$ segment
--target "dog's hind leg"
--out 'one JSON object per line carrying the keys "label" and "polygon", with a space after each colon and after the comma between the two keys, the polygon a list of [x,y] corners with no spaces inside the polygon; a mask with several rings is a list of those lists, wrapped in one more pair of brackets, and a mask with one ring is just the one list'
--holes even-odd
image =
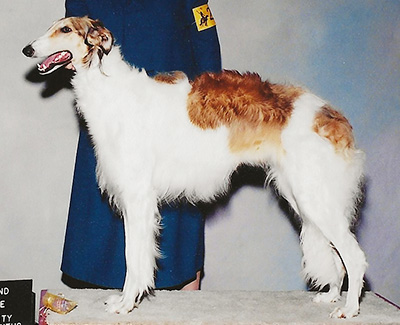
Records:
{"label": "dog's hind leg", "polygon": [[154,273],[156,266],[156,259],[159,255],[156,239],[159,232],[159,217],[156,194],[151,191],[141,191],[127,200],[124,205],[123,213],[125,232],[126,275],[123,290],[121,295],[113,295],[107,301],[107,311],[111,313],[116,313],[125,314],[137,307],[144,295],[154,288]]}
{"label": "dog's hind leg", "polygon": [[[321,197],[320,199],[315,191],[307,200],[302,193],[296,199],[302,217],[304,221],[305,227],[302,234],[305,269],[317,284],[322,284],[327,283],[331,286],[329,292],[323,297],[320,293],[315,299],[315,301],[337,300],[339,294],[343,276],[339,259],[335,256],[335,252],[338,253],[343,263],[348,275],[349,285],[345,307],[336,309],[332,312],[331,317],[340,318],[349,318],[357,315],[359,311],[359,298],[363,284],[363,278],[367,264],[364,254],[354,236],[351,232],[349,222],[344,209],[340,209],[340,204],[330,204],[329,199],[326,203],[325,208],[321,205]],[[332,248],[328,246],[331,244]]]}
{"label": "dog's hind leg", "polygon": [[[337,252],[329,241],[315,225],[303,216],[303,220],[301,232],[301,246],[303,254],[302,262],[303,270],[303,276],[312,287],[319,289],[323,288],[329,284],[329,292],[325,293],[319,293],[314,297],[314,302],[336,302],[340,297],[340,291],[345,273],[344,266]],[[282,171],[275,171],[274,175],[276,185],[279,191],[285,198],[299,216],[301,216],[300,210],[292,191],[290,183],[287,179]]]}
{"label": "dog's hind leg", "polygon": [[[342,279],[339,260],[333,255],[337,251],[347,273],[349,281],[349,287],[345,307],[336,309],[330,316],[340,318],[351,318],[359,313],[359,298],[363,284],[363,277],[367,265],[365,257],[350,229],[354,218],[356,201],[359,195],[360,180],[362,173],[364,156],[362,152],[351,148],[346,153],[338,152],[330,142],[313,132],[308,123],[314,121],[306,106],[299,109],[303,109],[292,116],[291,122],[281,136],[285,152],[280,164],[281,174],[289,185],[291,195],[304,224],[303,237],[303,245],[305,245],[306,261],[313,274],[317,279],[312,279],[317,283],[328,282],[332,287],[332,291],[325,297],[320,296],[316,298],[326,300],[336,298]],[[331,267],[332,280],[327,279],[318,280],[320,275],[318,268]],[[321,252],[312,247],[314,241],[320,246]],[[321,260],[321,254],[327,254]],[[329,247],[331,243],[334,250]]]}
{"label": "dog's hind leg", "polygon": [[303,276],[309,281],[311,286],[320,289],[329,284],[329,291],[325,293],[318,293],[313,300],[315,302],[336,302],[340,297],[340,291],[345,273],[345,268],[338,254],[330,242],[313,223],[306,221],[302,224],[301,237],[301,245],[303,253],[303,257],[302,261],[303,267]]}
{"label": "dog's hind leg", "polygon": [[[359,311],[359,299],[363,285],[363,278],[367,264],[366,261],[365,256],[354,236],[350,231],[348,227],[343,227],[342,224],[335,222],[336,217],[332,214],[326,216],[331,219],[331,222],[318,223],[318,228],[331,243],[340,256],[348,275],[349,286],[347,296],[346,303],[344,308],[337,308],[331,313],[331,317],[340,318],[349,318],[357,315]],[[335,291],[341,289],[338,287],[332,287]],[[329,296],[332,293],[328,293]]]}
{"label": "dog's hind leg", "polygon": [[[303,270],[303,276],[310,285],[314,288],[320,289],[329,284],[329,292],[325,293],[318,293],[314,299],[314,302],[336,302],[340,297],[340,290],[345,274],[345,270],[342,262],[336,251],[332,246],[330,242],[312,222],[303,217],[301,233],[301,246],[303,254],[302,262]],[[293,194],[290,183],[282,170],[276,169],[273,173],[273,177],[276,185],[280,193],[288,202],[296,213],[301,217],[299,207]]]}
{"label": "dog's hind leg", "polygon": [[349,318],[358,315],[359,311],[359,300],[363,284],[363,279],[367,264],[365,256],[353,234],[349,231],[341,233],[327,233],[330,238],[332,238],[332,243],[338,251],[343,261],[347,271],[349,284],[345,306],[342,308],[337,308],[331,313],[331,317],[338,318]]}
{"label": "dog's hind leg", "polygon": [[[349,286],[345,308],[337,308],[330,317],[349,318],[357,315],[359,311],[359,298],[363,284],[363,277],[367,265],[365,256],[350,229],[350,225],[353,219],[355,201],[359,191],[359,181],[362,169],[357,154],[347,161],[333,153],[327,151],[325,155],[309,156],[303,164],[298,158],[291,167],[294,173],[289,172],[290,176],[293,195],[304,223],[303,238],[303,243],[306,247],[306,258],[310,268],[314,271],[319,267],[324,268],[329,266],[333,269],[329,274],[334,276],[327,282],[333,287],[324,300],[334,298],[336,299],[342,279],[339,260],[332,254],[336,251],[339,255],[348,274]],[[324,276],[321,272],[316,272],[316,283],[324,283],[327,279],[318,280],[318,276]],[[313,245],[320,247],[321,251],[309,247]],[[328,244],[332,244],[333,250],[329,248]],[[312,261],[313,257],[319,259]]]}

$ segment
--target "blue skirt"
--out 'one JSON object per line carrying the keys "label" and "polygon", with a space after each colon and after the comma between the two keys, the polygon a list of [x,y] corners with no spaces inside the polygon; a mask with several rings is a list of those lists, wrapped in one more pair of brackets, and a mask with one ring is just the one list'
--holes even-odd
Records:
{"label": "blue skirt", "polygon": [[[67,275],[75,279],[108,288],[122,288],[124,282],[126,269],[124,251],[124,236],[123,221],[109,206],[107,198],[101,196],[95,174],[96,162],[93,148],[87,131],[82,128],[80,135],[77,152],[70,207],[66,232],[61,270]],[[162,206],[161,211],[163,228],[160,240],[160,247],[163,257],[158,260],[158,270],[156,276],[156,288],[167,288],[181,285],[194,279],[197,271],[202,269],[204,262],[204,219],[202,213],[195,207],[188,203]]]}

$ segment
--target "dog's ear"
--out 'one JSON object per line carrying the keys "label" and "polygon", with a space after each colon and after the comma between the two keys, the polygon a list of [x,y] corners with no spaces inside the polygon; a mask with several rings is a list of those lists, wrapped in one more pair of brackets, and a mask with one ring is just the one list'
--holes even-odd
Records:
{"label": "dog's ear", "polygon": [[87,45],[92,47],[96,47],[102,51],[102,53],[107,55],[110,51],[113,45],[114,41],[112,33],[106,28],[104,26],[99,20],[95,20],[89,29],[87,33],[85,41]]}

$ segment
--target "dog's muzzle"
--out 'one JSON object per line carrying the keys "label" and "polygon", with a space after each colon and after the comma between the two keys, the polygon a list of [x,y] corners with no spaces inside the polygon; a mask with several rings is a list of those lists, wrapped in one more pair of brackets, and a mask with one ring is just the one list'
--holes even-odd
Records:
{"label": "dog's muzzle", "polygon": [[[38,70],[40,74],[49,74],[57,69],[70,63],[73,57],[70,51],[65,50],[63,51],[59,51],[52,54],[45,59],[42,63],[37,65]],[[35,50],[31,44],[30,44],[24,47],[22,51],[25,56],[30,57],[35,57]]]}

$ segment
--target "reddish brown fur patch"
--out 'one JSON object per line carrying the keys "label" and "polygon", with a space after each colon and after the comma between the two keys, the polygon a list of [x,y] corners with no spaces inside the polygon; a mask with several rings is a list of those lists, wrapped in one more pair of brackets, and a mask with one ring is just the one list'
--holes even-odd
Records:
{"label": "reddish brown fur patch", "polygon": [[154,81],[155,80],[158,82],[170,84],[175,84],[182,80],[186,79],[186,74],[183,72],[179,71],[175,71],[171,73],[166,73],[158,74],[154,77]]}
{"label": "reddish brown fur patch", "polygon": [[349,149],[354,149],[354,140],[352,131],[352,127],[346,118],[339,112],[335,110],[327,105],[324,105],[320,111],[316,113],[313,130],[317,133],[322,137],[327,138],[334,146],[336,151],[342,153],[346,156]]}
{"label": "reddish brown fur patch", "polygon": [[287,86],[272,84],[267,81],[262,81],[258,74],[251,73],[241,74],[235,71],[225,71],[217,73],[204,73],[192,82],[192,88],[188,98],[188,113],[192,123],[204,129],[217,128],[223,125],[230,128],[230,146],[232,151],[238,151],[259,148],[265,141],[280,143],[280,132],[288,120],[293,110],[292,103],[304,91],[299,88]]}

